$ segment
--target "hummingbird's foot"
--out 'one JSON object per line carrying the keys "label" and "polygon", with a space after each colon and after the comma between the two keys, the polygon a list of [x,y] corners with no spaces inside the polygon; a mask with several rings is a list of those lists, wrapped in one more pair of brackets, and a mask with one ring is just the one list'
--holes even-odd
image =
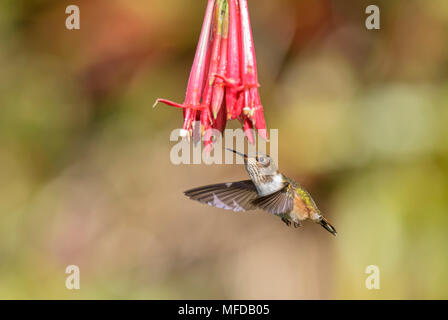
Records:
{"label": "hummingbird's foot", "polygon": [[294,227],[296,228],[298,228],[302,225],[298,222],[294,222]]}
{"label": "hummingbird's foot", "polygon": [[291,226],[291,221],[286,218],[282,218],[282,220],[288,227]]}

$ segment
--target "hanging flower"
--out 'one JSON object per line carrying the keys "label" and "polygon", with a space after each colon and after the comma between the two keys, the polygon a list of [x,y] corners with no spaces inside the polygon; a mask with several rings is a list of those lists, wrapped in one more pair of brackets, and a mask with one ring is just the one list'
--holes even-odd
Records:
{"label": "hanging flower", "polygon": [[259,88],[256,59],[247,3],[247,0],[208,0],[208,3],[200,36],[192,68],[190,73],[185,100],[182,105],[165,99],[157,99],[155,105],[160,102],[183,109],[184,121],[180,136],[186,137],[192,135],[192,125],[195,120],[200,120],[201,126],[201,131],[206,149],[210,150],[213,140],[210,132],[212,128],[222,132],[225,128],[228,120],[238,119],[242,123],[244,131],[249,142],[254,144],[253,128],[255,128],[263,139],[267,139],[266,126],[258,88]]}

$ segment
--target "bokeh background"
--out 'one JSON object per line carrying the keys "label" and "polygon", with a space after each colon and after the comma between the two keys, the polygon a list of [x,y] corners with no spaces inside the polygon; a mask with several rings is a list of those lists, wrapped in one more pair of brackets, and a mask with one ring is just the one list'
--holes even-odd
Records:
{"label": "bokeh background", "polygon": [[[2,0],[0,8],[0,298],[87,299],[281,298],[288,299],[448,299],[448,61],[447,56],[448,2],[444,0],[412,1],[249,0],[249,5],[258,61],[262,96],[268,128],[279,128],[279,160],[281,170],[305,186],[340,233],[336,239],[317,225],[307,224],[299,230],[286,228],[280,219],[261,212],[238,214],[204,206],[185,198],[181,191],[199,185],[247,178],[242,165],[171,165],[169,133],[182,124],[181,111],[163,106],[150,108],[158,96],[182,102],[205,8],[206,0],[72,0]],[[65,7],[70,4],[80,5],[82,29],[73,32],[65,29]],[[382,30],[365,30],[365,9],[370,3],[380,5]],[[65,289],[65,267],[74,264],[81,268],[81,290]],[[366,266],[377,265],[380,269],[380,290],[366,290]]]}

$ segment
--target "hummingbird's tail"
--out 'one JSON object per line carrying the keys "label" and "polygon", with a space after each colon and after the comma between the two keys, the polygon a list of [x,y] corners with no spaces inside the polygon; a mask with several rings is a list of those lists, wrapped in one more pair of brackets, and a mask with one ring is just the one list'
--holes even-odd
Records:
{"label": "hummingbird's tail", "polygon": [[335,236],[337,235],[336,229],[331,225],[327,219],[322,216],[321,217],[319,221],[319,224],[324,228]]}

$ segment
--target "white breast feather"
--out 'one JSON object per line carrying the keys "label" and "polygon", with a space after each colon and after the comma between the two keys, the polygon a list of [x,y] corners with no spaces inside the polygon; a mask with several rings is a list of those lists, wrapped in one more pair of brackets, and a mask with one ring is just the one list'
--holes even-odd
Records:
{"label": "white breast feather", "polygon": [[256,186],[259,196],[265,196],[276,192],[280,190],[284,187],[283,180],[281,174],[276,174],[273,178],[272,182],[267,183],[263,183],[256,185]]}

